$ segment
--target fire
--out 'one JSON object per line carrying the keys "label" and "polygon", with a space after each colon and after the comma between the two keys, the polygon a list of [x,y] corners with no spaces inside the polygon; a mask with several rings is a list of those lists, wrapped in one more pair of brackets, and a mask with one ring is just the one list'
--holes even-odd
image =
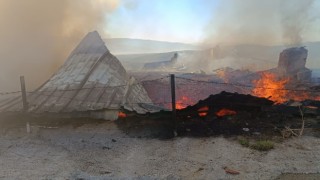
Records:
{"label": "fire", "polygon": [[119,111],[118,114],[119,119],[120,118],[124,118],[128,116],[123,112]]}
{"label": "fire", "polygon": [[289,81],[289,79],[280,79],[279,81],[273,73],[263,73],[261,79],[253,81],[255,87],[252,91],[253,95],[260,97],[271,98],[269,99],[278,103],[282,103],[286,101],[287,101],[287,96],[288,92],[289,91],[285,90],[285,86]]}
{"label": "fire", "polygon": [[180,103],[176,103],[176,109],[182,109],[186,107],[186,106]]}
{"label": "fire", "polygon": [[290,83],[290,79],[277,79],[275,74],[271,73],[263,73],[261,79],[253,81],[255,87],[252,91],[253,95],[260,97],[263,97],[268,98],[273,101],[277,103],[283,103],[289,100],[302,101],[307,99],[316,100],[320,100],[320,96],[315,96],[311,93],[306,91],[300,90],[299,91],[286,89],[286,84]]}
{"label": "fire", "polygon": [[186,96],[182,96],[181,99],[179,99],[176,103],[176,109],[181,109],[185,108],[189,105],[192,105],[193,103],[193,101],[189,98]]}
{"label": "fire", "polygon": [[223,70],[219,70],[221,71],[216,71],[216,75],[220,78],[225,82],[227,83],[228,81],[227,75],[225,71]]}
{"label": "fire", "polygon": [[200,117],[204,117],[207,116],[209,109],[209,107],[207,106],[205,106],[198,109],[198,114]]}
{"label": "fire", "polygon": [[208,113],[206,112],[200,112],[197,114],[201,117],[203,117],[207,116]]}
{"label": "fire", "polygon": [[225,108],[221,109],[217,112],[216,113],[217,116],[222,117],[228,115],[236,115],[237,114],[236,111],[235,111],[228,109]]}

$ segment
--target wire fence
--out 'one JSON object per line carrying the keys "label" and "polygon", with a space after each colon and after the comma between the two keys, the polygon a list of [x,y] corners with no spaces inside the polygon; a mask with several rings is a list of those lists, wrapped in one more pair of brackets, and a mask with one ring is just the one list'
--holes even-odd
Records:
{"label": "wire fence", "polygon": [[[198,83],[204,83],[220,85],[234,86],[248,88],[252,88],[267,89],[271,90],[288,91],[308,92],[315,92],[319,94],[320,90],[306,89],[302,89],[282,88],[277,88],[267,87],[257,86],[250,84],[244,84],[232,83],[213,81],[207,81],[194,79],[181,77],[174,77],[177,79],[185,80],[191,82]],[[83,87],[79,88],[64,89],[46,90],[41,90],[41,92],[63,91],[75,91],[91,89],[102,89],[113,88],[124,87],[128,86],[128,84],[121,84],[123,85],[105,86]],[[153,82],[162,80],[166,78],[170,78],[167,76],[165,77],[149,80],[144,80],[140,82],[131,84],[130,85],[143,85],[147,83],[153,83]],[[5,95],[21,93],[21,91],[11,91],[7,92],[0,92],[0,95]],[[32,91],[30,92],[26,92],[29,93],[33,93],[36,91]],[[186,84],[182,84],[182,83],[178,85],[188,85]]]}
{"label": "wire fence", "polygon": [[[262,87],[251,84],[232,83],[226,82],[206,80],[201,79],[184,77],[180,75],[175,77],[176,85],[176,104],[178,109],[194,104],[200,100],[205,98],[212,94],[216,94],[222,91],[226,91],[250,94],[253,88],[282,91],[295,92],[310,93],[314,94],[320,98],[320,90],[312,89],[302,89],[282,88]],[[78,102],[79,104],[84,103],[97,103],[97,100],[92,101],[87,98],[79,98],[75,95],[67,96],[63,96],[64,92],[77,92],[83,90],[96,90],[103,89],[101,90],[114,89],[121,89],[130,86],[140,85],[145,88],[152,102],[126,102],[122,105],[131,105],[144,103],[145,104],[156,105],[170,109],[172,102],[171,95],[170,76],[163,76],[163,77],[152,79],[143,79],[142,81],[131,84],[128,83],[109,86],[110,85],[97,86],[89,87],[71,88],[65,87],[65,89],[47,89],[43,88],[35,91],[27,92],[29,96],[35,95],[39,95],[58,99],[62,98],[71,101]],[[19,96],[20,91],[14,91],[10,92],[0,92],[0,96],[14,95]]]}
{"label": "wire fence", "polygon": [[313,92],[320,92],[320,90],[304,89],[296,89],[278,88],[264,87],[252,85],[250,84],[251,85],[232,83],[221,82],[209,81],[197,80],[193,79],[180,77],[176,77],[176,79],[181,79],[198,83],[205,83],[221,85],[236,86],[247,88],[253,88],[266,89],[271,90],[288,91],[292,91]]}
{"label": "wire fence", "polygon": [[[111,85],[113,86],[106,85],[102,86],[86,87],[76,88],[58,89],[46,90],[32,91],[26,93],[45,92],[61,91],[59,92],[74,91],[84,90],[93,89],[109,89],[123,87],[138,85],[141,85],[155,81],[161,80],[167,78],[165,77],[161,77],[163,78],[159,78],[150,80],[144,80],[144,81],[131,84]],[[17,94],[23,92],[21,91],[11,91],[9,92],[0,92],[0,96],[3,95]]]}

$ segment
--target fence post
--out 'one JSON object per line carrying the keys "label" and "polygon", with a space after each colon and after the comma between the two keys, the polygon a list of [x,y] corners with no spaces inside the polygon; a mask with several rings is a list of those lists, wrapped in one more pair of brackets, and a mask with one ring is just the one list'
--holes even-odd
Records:
{"label": "fence post", "polygon": [[28,106],[26,92],[25,81],[24,76],[20,76],[21,90],[22,95],[23,107],[23,111],[26,112],[28,111]]}
{"label": "fence post", "polygon": [[175,86],[175,75],[173,74],[170,75],[171,83],[171,89],[172,105],[172,119],[174,123],[174,131],[176,137],[177,134],[177,126],[176,111],[176,101]]}

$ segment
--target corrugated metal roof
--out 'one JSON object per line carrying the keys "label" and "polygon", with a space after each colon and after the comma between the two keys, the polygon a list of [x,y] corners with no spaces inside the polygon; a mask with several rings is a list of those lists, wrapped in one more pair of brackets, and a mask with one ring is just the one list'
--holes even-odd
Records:
{"label": "corrugated metal roof", "polygon": [[[97,32],[90,32],[80,43],[67,59],[63,66],[44,84],[33,93],[28,94],[29,112],[41,113],[48,112],[54,112],[58,113],[63,112],[85,111],[107,109],[119,109],[123,106],[130,110],[133,110],[139,113],[144,113],[152,110],[143,108],[144,106],[139,105],[144,103],[153,104],[143,86],[137,83],[135,79],[128,76],[124,68],[116,57],[112,55],[106,47],[103,41]],[[21,111],[22,107],[21,98],[18,97],[9,101],[4,101],[0,102],[0,111]]]}

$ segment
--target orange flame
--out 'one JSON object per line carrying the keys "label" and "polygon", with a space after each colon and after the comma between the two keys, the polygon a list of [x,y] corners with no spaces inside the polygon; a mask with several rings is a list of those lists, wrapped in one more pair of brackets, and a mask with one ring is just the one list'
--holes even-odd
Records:
{"label": "orange flame", "polygon": [[225,108],[221,109],[217,112],[216,113],[217,116],[222,117],[228,115],[236,115],[237,114],[236,111],[235,111],[228,109]]}
{"label": "orange flame", "polygon": [[209,109],[209,107],[207,106],[205,106],[198,109],[198,114],[200,117],[204,117],[207,116]]}
{"label": "orange flame", "polygon": [[287,90],[285,90],[285,86],[289,81],[289,79],[285,79],[277,80],[276,76],[272,73],[263,73],[261,79],[253,81],[255,87],[252,91],[253,95],[260,97],[271,98],[269,99],[278,103],[282,103],[286,101],[287,99]]}
{"label": "orange flame", "polygon": [[216,76],[218,76],[220,78],[226,83],[229,81],[227,77],[227,75],[225,71],[221,70],[222,71],[218,71],[216,72]]}
{"label": "orange flame", "polygon": [[176,109],[181,109],[185,108],[189,105],[192,105],[193,103],[193,101],[189,98],[186,96],[182,96],[181,99],[179,99],[176,103]]}
{"label": "orange flame", "polygon": [[307,99],[316,100],[320,100],[320,96],[313,96],[315,95],[310,92],[304,91],[294,91],[288,90],[287,91],[286,86],[290,81],[290,79],[282,79],[278,80],[275,74],[271,73],[263,73],[261,77],[261,79],[253,81],[255,87],[252,91],[252,94],[259,97],[269,98],[271,100],[277,103],[282,103],[287,101],[291,99],[297,101],[302,101]]}
{"label": "orange flame", "polygon": [[120,118],[124,118],[128,116],[123,112],[119,111],[118,114],[119,119]]}

